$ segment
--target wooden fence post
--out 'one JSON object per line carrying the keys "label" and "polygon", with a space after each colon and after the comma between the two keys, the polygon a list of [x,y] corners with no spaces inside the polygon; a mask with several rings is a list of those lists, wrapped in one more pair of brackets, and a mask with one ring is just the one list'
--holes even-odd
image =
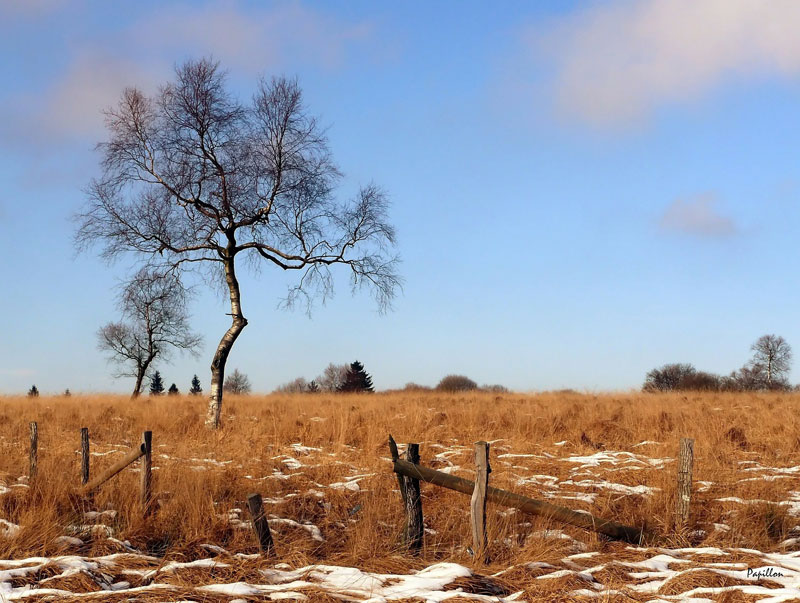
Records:
{"label": "wooden fence post", "polygon": [[688,522],[689,518],[692,483],[693,457],[693,450],[694,440],[687,438],[681,438],[680,443],[678,462],[677,489],[676,516],[677,529],[682,530]]}
{"label": "wooden fence post", "polygon": [[30,422],[30,441],[29,464],[29,480],[33,481],[36,477],[38,469],[38,427],[37,422]]}
{"label": "wooden fence post", "polygon": [[261,552],[268,556],[275,556],[274,543],[271,534],[268,522],[264,514],[262,496],[256,492],[248,495],[247,501],[252,520],[254,530],[258,538]]}
{"label": "wooden fence post", "polygon": [[89,462],[90,462],[89,441],[89,431],[87,427],[83,427],[81,430],[81,483],[84,485],[88,483],[90,471],[90,467]]}
{"label": "wooden fence post", "polygon": [[142,444],[143,452],[141,470],[141,485],[140,489],[141,501],[144,515],[148,514],[150,509],[151,497],[152,465],[152,431],[144,431],[142,437]]}
{"label": "wooden fence post", "polygon": [[488,542],[486,524],[486,511],[488,482],[491,469],[489,463],[489,451],[490,445],[484,441],[475,442],[475,453],[476,475],[475,484],[471,499],[470,514],[473,544],[474,557],[482,562],[486,561],[486,555]]}
{"label": "wooden fence post", "polygon": [[[405,543],[413,554],[420,554],[423,545],[424,524],[420,486],[419,480],[415,478],[406,476],[404,480],[406,517]],[[418,466],[420,459],[418,443],[408,443],[406,453],[406,461]]]}

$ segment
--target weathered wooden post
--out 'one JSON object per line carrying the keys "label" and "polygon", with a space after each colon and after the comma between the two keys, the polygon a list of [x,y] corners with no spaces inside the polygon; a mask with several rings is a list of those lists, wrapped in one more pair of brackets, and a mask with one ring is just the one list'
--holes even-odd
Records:
{"label": "weathered wooden post", "polygon": [[274,545],[268,522],[264,514],[262,496],[256,492],[248,495],[247,501],[252,520],[254,530],[259,541],[260,548],[261,552],[268,556],[275,556]]}
{"label": "weathered wooden post", "polygon": [[148,514],[150,510],[151,498],[152,464],[152,431],[144,431],[142,437],[142,446],[143,452],[141,470],[141,486],[140,490],[141,500],[144,515]]}
{"label": "weathered wooden post", "polygon": [[89,431],[87,427],[83,427],[81,430],[81,483],[84,485],[88,483],[90,471],[90,467],[89,462],[90,462],[89,443]]}
{"label": "weathered wooden post", "polygon": [[682,530],[687,524],[689,519],[692,482],[693,460],[693,450],[694,440],[687,438],[681,438],[679,451],[678,462],[676,516],[676,526],[678,530]]}
{"label": "weathered wooden post", "polygon": [[[406,476],[404,480],[406,517],[405,543],[413,554],[420,554],[423,545],[424,525],[420,484],[418,479]],[[406,453],[406,460],[415,465],[420,464],[419,443],[408,443]]]}
{"label": "weathered wooden post", "polygon": [[38,427],[37,422],[30,422],[30,441],[29,464],[29,480],[33,481],[36,477],[38,469]]}
{"label": "weathered wooden post", "polygon": [[473,541],[473,550],[476,559],[482,561],[486,560],[488,542],[486,524],[486,511],[488,482],[491,469],[489,463],[489,443],[483,441],[475,442],[475,453],[476,475],[475,484],[471,499],[470,516]]}

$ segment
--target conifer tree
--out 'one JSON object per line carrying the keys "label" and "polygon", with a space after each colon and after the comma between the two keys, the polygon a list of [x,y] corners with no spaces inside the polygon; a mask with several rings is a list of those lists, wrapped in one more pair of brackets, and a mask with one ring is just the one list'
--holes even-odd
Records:
{"label": "conifer tree", "polygon": [[192,379],[190,388],[189,393],[192,395],[198,395],[202,393],[202,388],[198,376],[195,374]]}
{"label": "conifer tree", "polygon": [[180,393],[175,383],[172,383],[168,390],[168,395],[177,395]]}
{"label": "conifer tree", "polygon": [[164,391],[164,387],[163,380],[161,376],[159,371],[155,371],[151,379],[150,384],[150,395],[161,395]]}
{"label": "conifer tree", "polygon": [[34,384],[28,391],[27,395],[29,396],[27,397],[38,397],[39,395],[39,391],[36,385]]}
{"label": "conifer tree", "polygon": [[374,392],[371,376],[365,372],[363,364],[356,360],[351,364],[344,381],[338,391],[345,392]]}

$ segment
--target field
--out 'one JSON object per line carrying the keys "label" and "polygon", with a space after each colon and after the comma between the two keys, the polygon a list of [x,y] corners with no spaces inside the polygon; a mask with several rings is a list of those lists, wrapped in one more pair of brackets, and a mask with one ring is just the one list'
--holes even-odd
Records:
{"label": "field", "polygon": [[[366,600],[675,601],[800,601],[800,394],[581,394],[570,392],[532,395],[401,392],[370,395],[278,395],[225,398],[223,429],[212,433],[203,426],[205,399],[187,397],[144,398],[134,403],[120,396],[0,397],[0,600],[163,601],[249,601],[284,598],[314,601]],[[399,443],[420,442],[423,465],[473,479],[473,441],[490,440],[491,485],[646,529],[648,539],[637,546],[605,540],[594,533],[489,505],[490,561],[481,565],[470,555],[469,497],[422,483],[426,533],[423,554],[414,558],[400,545],[404,516],[386,441],[390,432]],[[143,429],[153,430],[155,510],[145,519],[140,508],[138,462],[99,489],[93,499],[78,495],[80,427],[90,427],[93,476],[138,443]],[[683,531],[675,528],[676,456],[680,437],[696,439],[691,524]],[[260,557],[244,499],[252,491],[263,495],[277,551],[276,560]],[[28,422],[39,424],[39,469],[36,481],[28,482]]]}

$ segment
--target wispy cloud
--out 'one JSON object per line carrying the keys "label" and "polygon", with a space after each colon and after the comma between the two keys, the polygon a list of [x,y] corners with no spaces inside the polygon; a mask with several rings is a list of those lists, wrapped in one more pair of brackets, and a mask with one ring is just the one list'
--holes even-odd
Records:
{"label": "wispy cloud", "polygon": [[167,78],[175,64],[189,58],[212,56],[236,74],[253,77],[307,64],[332,71],[343,68],[350,57],[374,40],[372,24],[366,21],[346,21],[296,3],[249,7],[237,2],[225,2],[203,6],[192,4],[164,4],[111,36],[99,32],[96,39],[84,39],[80,45],[70,48],[66,67],[42,89],[18,90],[13,95],[0,93],[0,110],[11,117],[0,124],[0,138],[9,143],[39,146],[78,139],[93,141],[102,133],[103,119],[101,111],[116,102],[125,86],[153,89]]}
{"label": "wispy cloud", "polygon": [[699,237],[710,238],[731,236],[737,233],[738,229],[734,220],[720,211],[717,196],[711,192],[690,197],[676,199],[669,205],[661,216],[658,222],[660,229],[667,232],[687,234]]}
{"label": "wispy cloud", "polygon": [[663,104],[689,102],[707,94],[714,88],[729,81],[800,74],[800,46],[797,42],[797,32],[800,28],[800,2],[788,0],[618,0],[596,4],[551,22],[546,32],[541,26],[532,26],[524,32],[525,47],[538,64],[544,63],[551,77],[549,81],[558,110],[563,114],[600,126],[619,126],[646,119]]}

